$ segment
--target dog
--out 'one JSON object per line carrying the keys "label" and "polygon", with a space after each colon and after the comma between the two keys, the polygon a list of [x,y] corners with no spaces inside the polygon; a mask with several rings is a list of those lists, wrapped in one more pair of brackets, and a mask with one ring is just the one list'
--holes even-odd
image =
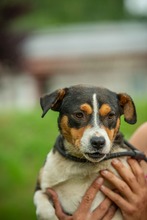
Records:
{"label": "dog", "polygon": [[[128,94],[122,93],[118,94],[105,88],[85,85],[77,85],[57,90],[51,94],[47,94],[40,98],[40,102],[43,112],[42,116],[43,118],[49,109],[59,112],[58,125],[60,133],[54,146],[47,156],[46,162],[40,171],[34,196],[34,203],[36,207],[36,215],[39,220],[58,220],[51,200],[46,193],[47,188],[53,188],[57,193],[63,209],[66,213],[70,214],[74,213],[87,189],[98,175],[100,170],[109,168],[111,170],[116,173],[116,172],[111,165],[111,160],[104,160],[106,155],[112,152],[119,152],[122,143],[117,141],[119,135],[120,121],[120,117],[124,114],[124,119],[127,123],[132,124],[136,123],[136,111],[134,103],[132,99]],[[91,210],[94,210],[101,202],[104,198],[103,192],[99,192],[93,202]],[[120,211],[118,210],[113,218],[113,219],[118,220],[122,219]],[[126,158],[120,159],[126,164]]]}

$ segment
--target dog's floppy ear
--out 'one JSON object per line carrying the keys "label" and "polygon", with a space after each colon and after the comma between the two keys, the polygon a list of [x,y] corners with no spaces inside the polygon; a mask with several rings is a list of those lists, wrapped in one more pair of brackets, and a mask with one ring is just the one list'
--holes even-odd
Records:
{"label": "dog's floppy ear", "polygon": [[44,96],[40,98],[40,104],[43,111],[42,117],[44,117],[46,113],[47,113],[49,109],[51,109],[55,111],[59,111],[59,109],[61,105],[63,99],[67,91],[67,88],[63,89],[56,90],[55,92],[54,92],[50,94],[44,95]]}
{"label": "dog's floppy ear", "polygon": [[118,98],[121,110],[121,114],[124,114],[124,120],[129,123],[131,124],[135,124],[137,120],[136,109],[134,103],[132,99],[129,95],[124,93],[120,93],[119,95],[118,93]]}

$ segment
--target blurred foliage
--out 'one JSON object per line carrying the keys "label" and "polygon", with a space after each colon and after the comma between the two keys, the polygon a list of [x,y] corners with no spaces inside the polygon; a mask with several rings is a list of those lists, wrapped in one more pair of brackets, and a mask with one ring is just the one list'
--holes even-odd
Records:
{"label": "blurred foliage", "polygon": [[[50,149],[53,145],[55,141],[56,137],[58,133],[57,122],[57,113],[52,111],[49,112],[43,120],[41,117],[41,110],[37,110],[27,113],[18,112],[18,111],[9,113],[5,112],[1,112],[0,117],[0,150],[0,171],[1,175],[0,188],[0,205],[0,219],[9,220],[9,219],[14,220],[18,219],[25,220],[35,220],[35,208],[33,204],[33,194],[38,173],[45,160],[47,154]],[[147,121],[146,111],[141,110],[143,109],[147,109],[147,103],[140,101],[136,101],[135,100],[138,114],[138,122],[134,125],[127,124],[123,119],[123,115],[122,117],[121,130],[124,134],[127,139],[128,139],[137,127],[145,121]]]}
{"label": "blurred foliage", "polygon": [[[88,1],[90,0],[56,0],[52,1],[46,0],[31,0],[29,1],[25,2],[27,6],[28,2],[31,7],[31,13],[27,14],[23,17],[22,17],[14,23],[13,27],[21,28],[37,28],[49,26],[56,26],[64,24],[91,22],[106,21],[116,21],[135,18],[136,20],[139,17],[134,17],[127,12],[124,7],[123,0],[104,0],[106,1],[100,0],[98,1],[94,0]],[[22,2],[18,0],[7,0],[7,4],[11,4],[15,2]]]}

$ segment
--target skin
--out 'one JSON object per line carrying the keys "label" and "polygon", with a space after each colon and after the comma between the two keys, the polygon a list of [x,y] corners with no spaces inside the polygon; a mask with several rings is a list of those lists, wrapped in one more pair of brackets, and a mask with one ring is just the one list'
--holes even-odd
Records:
{"label": "skin", "polygon": [[139,149],[142,150],[147,156],[147,122],[146,122],[142,124],[134,133],[130,139],[130,142]]}
{"label": "skin", "polygon": [[130,165],[131,169],[132,170],[130,170],[122,164],[119,160],[115,159],[112,162],[113,167],[115,168],[122,178],[122,180],[114,175],[114,174],[107,170],[102,171],[101,174],[104,178],[111,182],[119,192],[119,194],[116,193],[111,190],[103,185],[100,188],[103,193],[115,203],[116,203],[121,210],[123,217],[124,220],[146,220],[147,214],[147,183],[142,169],[141,166],[136,160],[129,158],[128,161],[129,166]]}
{"label": "skin", "polygon": [[[48,189],[48,191],[52,197],[55,206],[56,214],[60,220],[110,220],[114,216],[116,208],[115,203],[121,210],[124,220],[146,220],[147,212],[147,182],[145,178],[145,173],[147,173],[147,165],[144,163],[140,163],[133,159],[129,158],[128,163],[131,169],[126,168],[118,159],[112,159],[112,165],[118,172],[122,179],[118,178],[118,177],[108,170],[101,171],[102,179],[101,177],[96,179],[89,188],[84,196],[82,201],[75,213],[71,216],[66,215],[63,211],[59,202],[57,194],[52,189]],[[146,133],[147,129],[147,123],[145,123],[140,127],[138,128],[129,141],[141,150],[147,155],[147,147],[146,149],[147,141],[147,137]],[[90,210],[93,200],[95,196],[100,189],[106,196],[105,200],[99,205],[95,211],[91,213]],[[106,179],[113,184],[115,189],[117,189],[117,192],[115,192],[103,185],[103,180]]]}
{"label": "skin", "polygon": [[[138,128],[134,133],[130,139],[130,143],[132,143],[135,147],[144,152],[147,157],[147,122],[146,122],[144,123],[139,127]],[[145,174],[147,174],[147,163],[143,161],[141,161],[141,165],[143,169]]]}

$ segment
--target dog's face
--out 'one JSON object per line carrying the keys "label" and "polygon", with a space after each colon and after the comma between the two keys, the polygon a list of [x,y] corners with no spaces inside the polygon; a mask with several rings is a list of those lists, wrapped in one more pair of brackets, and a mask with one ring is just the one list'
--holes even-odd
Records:
{"label": "dog's face", "polygon": [[131,97],[126,94],[117,94],[108,90],[104,88],[83,86],[79,86],[81,85],[55,91],[55,92],[49,95],[44,96],[41,100],[41,104],[43,111],[43,117],[50,108],[53,110],[60,112],[58,122],[60,131],[64,138],[69,152],[74,155],[80,157],[84,157],[90,161],[97,162],[103,159],[111,150],[112,145],[120,126],[120,116],[124,114],[125,121],[132,124],[136,122],[136,113],[133,101],[132,101]]}

